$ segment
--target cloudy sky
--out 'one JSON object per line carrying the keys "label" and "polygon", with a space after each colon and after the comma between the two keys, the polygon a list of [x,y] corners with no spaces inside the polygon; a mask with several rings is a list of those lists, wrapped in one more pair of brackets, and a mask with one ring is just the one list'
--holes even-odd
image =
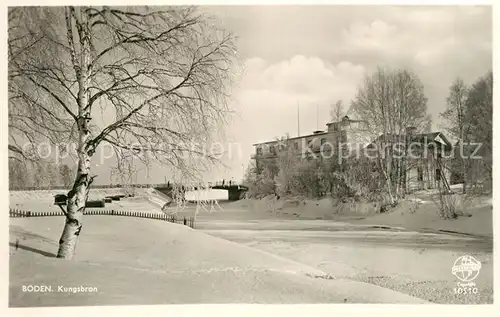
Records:
{"label": "cloudy sky", "polygon": [[[292,136],[297,136],[297,104],[300,104],[300,134],[308,134],[317,129],[317,112],[319,108],[319,128],[323,129],[329,120],[330,105],[341,99],[347,106],[365,75],[370,73],[378,66],[411,68],[423,82],[428,100],[428,111],[433,117],[433,129],[439,129],[439,113],[444,110],[449,86],[458,75],[467,83],[471,83],[492,68],[492,13],[490,7],[454,6],[407,6],[401,7],[379,6],[231,6],[203,7],[204,11],[214,15],[226,29],[238,36],[238,45],[245,71],[234,91],[231,104],[238,114],[226,131],[230,141],[237,142],[241,145],[241,154],[234,150],[232,157],[224,159],[229,168],[212,171],[206,175],[206,180],[227,179],[240,179],[249,162],[254,143],[273,139],[288,132]],[[151,182],[164,181],[163,173],[151,173]]]}

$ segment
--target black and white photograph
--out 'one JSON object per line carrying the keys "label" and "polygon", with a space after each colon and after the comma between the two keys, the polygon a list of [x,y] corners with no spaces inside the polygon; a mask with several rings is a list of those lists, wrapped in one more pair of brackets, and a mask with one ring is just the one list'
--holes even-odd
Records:
{"label": "black and white photograph", "polygon": [[182,4],[164,3],[21,5],[11,1],[5,9],[6,39],[5,135],[6,174],[3,181],[8,197],[8,308],[99,306],[238,304],[404,304],[477,305],[494,303],[493,182],[493,11],[492,4],[379,4],[375,5],[305,4]]}

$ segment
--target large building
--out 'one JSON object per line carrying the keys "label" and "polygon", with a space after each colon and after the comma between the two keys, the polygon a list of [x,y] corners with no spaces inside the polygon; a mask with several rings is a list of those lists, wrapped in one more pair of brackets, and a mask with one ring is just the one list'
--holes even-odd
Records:
{"label": "large building", "polygon": [[320,153],[325,154],[317,156],[322,158],[326,157],[328,158],[335,154],[342,144],[362,144],[366,145],[370,142],[368,138],[363,138],[362,128],[363,122],[359,120],[352,120],[346,115],[341,121],[328,123],[326,131],[322,130],[315,131],[311,134],[289,138],[285,140],[277,140],[254,144],[255,153],[252,157],[257,163],[262,160],[277,158],[279,151],[288,146],[295,150],[297,155],[306,156],[313,156]]}
{"label": "large building", "polygon": [[[267,160],[275,160],[282,151],[291,147],[292,152],[304,159],[318,159],[322,160],[335,159],[340,163],[345,159],[366,155],[364,151],[371,148],[384,141],[392,144],[402,140],[407,147],[411,143],[411,156],[407,155],[403,161],[404,169],[403,177],[405,186],[408,190],[436,188],[441,185],[448,187],[450,176],[449,167],[449,157],[452,152],[452,145],[441,132],[437,132],[422,134],[416,134],[414,128],[408,128],[404,134],[398,136],[394,135],[389,140],[381,135],[375,139],[373,134],[361,120],[353,120],[346,116],[340,121],[328,123],[326,131],[315,131],[311,134],[290,138],[259,143],[254,144],[255,151],[252,156],[258,169]],[[375,159],[372,164],[376,164]]]}

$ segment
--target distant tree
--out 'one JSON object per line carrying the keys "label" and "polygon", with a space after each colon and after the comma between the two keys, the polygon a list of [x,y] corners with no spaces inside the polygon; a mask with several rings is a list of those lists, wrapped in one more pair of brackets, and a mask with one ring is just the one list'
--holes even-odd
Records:
{"label": "distant tree", "polygon": [[337,122],[342,120],[342,119],[345,115],[345,111],[344,109],[342,100],[338,100],[335,104],[331,106],[330,113],[331,121],[333,122]]}
{"label": "distant tree", "polygon": [[46,174],[45,176],[46,170],[45,166],[42,162],[38,162],[34,164],[32,171],[33,175],[34,187],[37,189],[41,189],[45,186]]}
{"label": "distant tree", "polygon": [[272,174],[267,165],[261,165],[258,169],[256,164],[249,164],[249,165],[245,174],[244,183],[249,189],[247,193],[247,197],[254,198],[262,198],[266,196],[274,194],[276,189],[276,185],[274,181]]}
{"label": "distant tree", "polygon": [[28,170],[25,163],[17,159],[12,159],[12,157],[9,161],[9,189],[15,189],[19,190],[28,187],[30,187]]}
{"label": "distant tree", "polygon": [[54,186],[58,185],[59,181],[58,172],[56,167],[54,163],[49,160],[40,160],[32,164],[33,168],[29,170],[33,177],[34,183],[34,187],[40,189]]}
{"label": "distant tree", "polygon": [[49,161],[44,162],[45,168],[46,182],[46,186],[52,187],[55,186],[60,185],[59,179],[60,179],[57,166],[54,162],[49,160]]}
{"label": "distant tree", "polygon": [[424,126],[425,126],[423,130],[425,132],[431,132],[432,130],[433,121],[432,120],[432,116],[429,114],[426,119],[427,121]]}
{"label": "distant tree", "polygon": [[324,180],[323,173],[319,159],[313,159],[309,160],[302,157],[301,149],[295,148],[288,135],[278,139],[282,145],[281,150],[277,153],[276,164],[277,172],[274,178],[276,186],[276,192],[280,197],[293,196],[319,198],[325,191]]}
{"label": "distant tree", "polygon": [[[460,146],[463,146],[469,125],[466,125],[465,109],[468,95],[469,88],[467,86],[461,78],[456,78],[450,87],[449,91],[449,95],[447,99],[447,107],[445,111],[440,114],[440,115],[444,120],[446,124],[445,126],[448,133],[459,142]],[[466,194],[467,182],[467,161],[463,155],[460,159],[462,167],[463,177],[463,193]]]}
{"label": "distant tree", "polygon": [[281,149],[278,154],[276,165],[278,171],[275,176],[276,188],[277,192],[280,196],[284,196],[289,195],[295,192],[295,180],[294,176],[300,160],[300,155],[299,150],[296,150],[292,145],[289,135],[287,135],[278,139],[280,145],[282,145]]}
{"label": "distant tree", "polygon": [[468,94],[469,89],[461,78],[456,78],[452,84],[449,89],[449,95],[447,98],[447,109],[439,115],[445,122],[445,127],[450,136],[458,140],[463,140],[464,136],[465,128],[465,106]]}
{"label": "distant tree", "polygon": [[464,137],[468,141],[481,143],[481,153],[483,157],[484,166],[486,170],[488,179],[491,179],[492,175],[492,146],[493,126],[492,122],[493,100],[493,74],[491,71],[480,78],[473,84],[468,93],[465,105],[465,110],[466,132]]}
{"label": "distant tree", "polygon": [[59,167],[59,169],[60,177],[64,186],[67,187],[71,186],[71,185],[73,181],[73,174],[70,168],[67,164],[64,164]]}

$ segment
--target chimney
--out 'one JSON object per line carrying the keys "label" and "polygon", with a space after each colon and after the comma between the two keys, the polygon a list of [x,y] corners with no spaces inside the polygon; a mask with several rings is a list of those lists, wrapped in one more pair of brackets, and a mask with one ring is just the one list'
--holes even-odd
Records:
{"label": "chimney", "polygon": [[324,131],[322,130],[315,130],[317,131],[313,131],[313,134],[317,135],[316,134],[324,133]]}

